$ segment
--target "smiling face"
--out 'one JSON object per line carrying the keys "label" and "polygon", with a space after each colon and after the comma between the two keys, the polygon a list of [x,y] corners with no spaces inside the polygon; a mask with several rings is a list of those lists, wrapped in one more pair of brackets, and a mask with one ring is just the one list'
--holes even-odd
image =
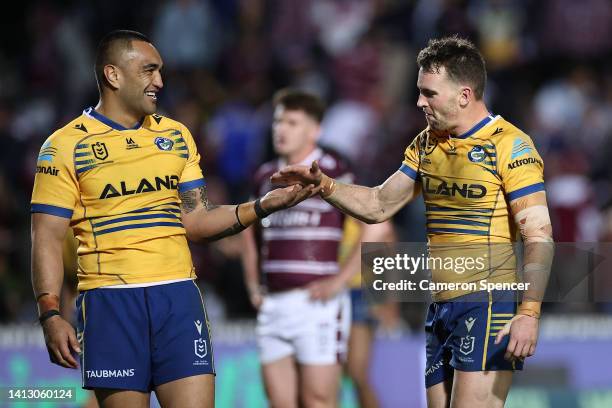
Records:
{"label": "smiling face", "polygon": [[163,83],[161,75],[162,61],[161,56],[152,44],[144,41],[134,40],[131,44],[131,48],[122,52],[116,67],[116,94],[125,109],[138,117],[154,113],[157,108],[157,94],[163,87]]}
{"label": "smiling face", "polygon": [[419,97],[416,105],[423,110],[428,124],[431,129],[435,131],[452,131],[457,125],[457,121],[463,101],[462,87],[449,78],[445,68],[443,66],[432,72],[425,71],[422,67],[419,71],[417,85],[419,92]]}

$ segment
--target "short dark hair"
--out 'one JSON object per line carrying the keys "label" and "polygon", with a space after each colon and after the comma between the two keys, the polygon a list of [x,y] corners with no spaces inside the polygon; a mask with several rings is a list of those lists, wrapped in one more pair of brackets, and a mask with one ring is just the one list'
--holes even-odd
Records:
{"label": "short dark hair", "polygon": [[484,58],[474,44],[468,40],[455,36],[438,39],[431,39],[428,43],[427,47],[421,50],[417,57],[417,63],[420,68],[427,72],[436,72],[442,67],[444,67],[450,79],[456,82],[463,82],[472,86],[476,100],[482,99],[486,83],[486,71]]}
{"label": "short dark hair", "polygon": [[273,98],[273,102],[274,106],[282,106],[288,110],[301,110],[314,119],[319,123],[322,121],[325,110],[324,102],[320,98],[313,94],[296,89],[286,88],[276,92]]}
{"label": "short dark hair", "polygon": [[95,74],[97,83],[100,93],[102,93],[103,87],[107,82],[104,73],[104,68],[106,65],[114,63],[113,59],[117,49],[128,50],[132,50],[132,41],[137,40],[152,43],[144,34],[130,30],[114,30],[103,37],[98,46],[96,54],[95,65]]}

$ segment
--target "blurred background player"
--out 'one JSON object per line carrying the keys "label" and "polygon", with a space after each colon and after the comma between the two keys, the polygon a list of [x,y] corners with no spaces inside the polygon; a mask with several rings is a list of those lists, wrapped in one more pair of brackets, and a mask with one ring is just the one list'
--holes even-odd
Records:
{"label": "blurred background player", "polygon": [[[214,364],[207,317],[201,293],[193,281],[195,275],[187,240],[215,240],[241,231],[260,217],[304,199],[311,193],[311,188],[276,190],[253,202],[230,206],[215,206],[209,203],[195,143],[188,129],[180,123],[156,114],[158,94],[163,86],[161,74],[162,58],[144,34],[126,30],[118,30],[105,35],[98,48],[95,69],[100,95],[98,106],[84,109],[83,114],[52,134],[41,147],[31,201],[32,223],[32,283],[50,360],[64,368],[78,368],[73,352],[80,353],[83,388],[93,389],[102,407],[145,407],[149,405],[150,392],[154,389],[162,406],[214,407]],[[62,261],[63,243],[71,226],[78,241],[78,335],[59,311],[64,270]]]}
{"label": "blurred background player", "polygon": [[[322,200],[314,199],[305,204],[263,219],[257,229],[250,228],[245,231],[244,269],[247,289],[254,307],[258,309],[257,338],[266,392],[272,407],[334,407],[337,402],[341,365],[346,356],[350,324],[350,300],[347,289],[348,282],[357,269],[359,262],[358,247],[352,247],[350,268],[338,266],[339,245],[343,233],[344,215]],[[353,176],[345,162],[336,155],[317,147],[324,110],[322,101],[315,95],[297,90],[285,89],[276,93],[274,100],[273,146],[279,158],[261,166],[255,176],[255,195],[271,189],[269,178],[274,172],[290,163],[296,164],[319,160],[327,170],[343,180],[352,180]],[[261,291],[262,282],[266,292]],[[261,270],[263,283],[259,278]]]}
{"label": "blurred background player", "polygon": [[425,378],[428,407],[466,406],[487,408],[503,406],[510,388],[513,371],[522,369],[523,359],[534,354],[538,335],[540,308],[552,260],[552,229],[544,191],[543,163],[530,138],[503,118],[490,114],[483,100],[486,72],[483,57],[471,42],[454,36],[430,41],[417,57],[419,98],[417,105],[425,115],[428,127],[418,135],[405,151],[405,159],[400,168],[381,185],[372,188],[343,183],[323,174],[315,160],[310,166],[290,166],[274,174],[272,182],[309,185],[313,183],[321,187],[320,196],[344,212],[370,224],[387,220],[422,191],[426,206],[430,257],[488,256],[486,267],[469,271],[432,267],[432,282],[516,282],[516,261],[511,244],[520,232],[525,250],[523,259],[524,279],[532,285],[523,292],[521,305],[516,304],[517,293],[510,291],[483,292],[478,290],[432,290],[434,302],[430,306],[425,327],[427,359]]}

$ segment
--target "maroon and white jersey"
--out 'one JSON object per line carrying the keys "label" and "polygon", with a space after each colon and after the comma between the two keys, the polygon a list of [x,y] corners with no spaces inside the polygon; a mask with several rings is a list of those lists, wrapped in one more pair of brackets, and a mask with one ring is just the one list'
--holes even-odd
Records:
{"label": "maroon and white jersey", "polygon": [[[317,196],[304,201],[291,208],[274,213],[260,221],[260,265],[268,291],[274,292],[297,288],[323,277],[338,273],[338,249],[343,234],[344,214]],[[329,176],[344,182],[353,182],[353,176],[345,162],[335,154],[317,148],[299,164],[310,166],[313,160],[318,160],[321,170]],[[262,196],[274,188],[270,182],[270,175],[287,165],[283,160],[276,160],[263,164],[257,171],[255,177],[255,196]]]}

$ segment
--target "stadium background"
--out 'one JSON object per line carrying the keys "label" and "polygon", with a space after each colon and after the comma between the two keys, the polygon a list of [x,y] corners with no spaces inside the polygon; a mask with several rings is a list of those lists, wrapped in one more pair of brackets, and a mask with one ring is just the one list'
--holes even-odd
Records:
{"label": "stadium background", "polygon": [[[129,28],[148,34],[157,46],[165,62],[164,87],[159,100],[160,112],[187,124],[198,142],[212,203],[235,203],[248,199],[250,178],[255,167],[272,156],[270,133],[271,114],[270,97],[277,88],[290,85],[306,88],[322,96],[329,105],[322,141],[350,157],[363,184],[375,185],[400,166],[404,148],[425,124],[417,105],[415,54],[430,37],[458,33],[475,41],[486,57],[489,75],[487,102],[493,113],[501,114],[531,135],[546,163],[546,183],[556,242],[612,242],[612,69],[612,3],[608,0],[413,0],[198,0],[158,1],[111,0],[105,1],[22,1],[16,11],[6,14],[0,32],[0,386],[80,385],[79,373],[48,364],[29,281],[29,202],[38,148],[50,133],[98,101],[92,62],[97,41],[110,29]],[[508,407],[612,407],[612,304],[546,304],[537,356],[530,359],[525,372],[516,376]],[[240,238],[230,238],[211,245],[192,247],[211,316],[218,364],[217,403],[219,407],[265,407],[253,339],[253,316],[241,281]],[[378,331],[371,374],[385,407],[421,407],[423,395],[423,304],[399,304],[399,315],[388,314]],[[425,240],[424,208],[415,202],[394,218],[400,241]],[[356,406],[349,382],[344,383],[341,407]],[[65,300],[73,294],[74,265],[67,264]],[[83,404],[89,396],[79,391],[78,400]]]}

